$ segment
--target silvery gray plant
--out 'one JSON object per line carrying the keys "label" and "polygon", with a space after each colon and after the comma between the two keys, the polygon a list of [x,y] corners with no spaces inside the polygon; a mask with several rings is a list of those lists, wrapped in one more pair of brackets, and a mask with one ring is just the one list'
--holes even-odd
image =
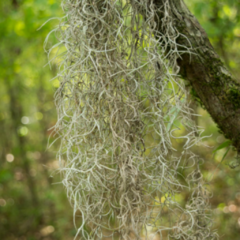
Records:
{"label": "silvery gray plant", "polygon": [[[154,5],[152,0],[62,0],[62,7],[65,14],[58,27],[52,31],[60,41],[48,51],[56,53],[51,61],[58,59],[59,70],[57,75],[60,85],[55,95],[58,117],[55,129],[61,140],[58,156],[64,185],[69,199],[72,204],[74,213],[80,215],[81,222],[76,222],[77,234],[75,239],[197,239],[217,239],[217,234],[211,231],[211,213],[208,202],[209,196],[200,169],[201,159],[190,150],[193,146],[200,143],[203,130],[195,125],[193,118],[194,113],[189,106],[189,98],[184,82],[178,75],[177,60],[185,50],[191,54],[191,46],[182,46],[183,51],[178,53],[176,40],[180,33],[174,27],[169,12],[171,0],[166,0],[159,6]],[[188,202],[184,204],[179,198],[183,191],[191,191]],[[156,30],[159,24],[165,29],[165,36]],[[181,150],[177,145],[177,141],[181,142]],[[159,11],[163,17],[159,18]]]}

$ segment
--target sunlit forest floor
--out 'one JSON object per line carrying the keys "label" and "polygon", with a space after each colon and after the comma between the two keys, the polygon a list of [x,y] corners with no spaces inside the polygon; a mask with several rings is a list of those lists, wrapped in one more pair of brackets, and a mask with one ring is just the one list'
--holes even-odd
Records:
{"label": "sunlit forest floor", "polygon": [[[39,30],[40,26],[49,19],[55,17],[61,17],[62,13],[59,1],[51,0],[12,0],[0,2],[0,97],[1,101],[0,110],[0,239],[7,240],[69,240],[74,238],[76,230],[73,224],[73,212],[61,182],[61,177],[58,171],[58,159],[56,159],[56,152],[59,142],[57,141],[47,150],[48,142],[52,143],[57,137],[51,134],[57,118],[54,102],[54,93],[59,85],[57,79],[53,79],[57,71],[55,63],[45,66],[48,61],[43,49],[44,41],[47,35],[58,23],[58,19],[54,19],[47,23]],[[197,146],[193,150],[204,159],[202,170],[209,189],[212,193],[210,201],[214,214],[214,224],[213,228],[217,230],[221,239],[227,239],[238,240],[240,235],[240,167],[231,168],[237,153],[231,150],[225,155],[227,148],[223,148],[213,154],[213,150],[226,141],[206,111],[199,105],[193,103],[193,108],[202,116],[195,119],[197,123],[205,129],[204,135],[209,136],[204,142],[205,146]],[[237,1],[197,0],[191,1],[185,1],[207,32],[216,50],[239,82],[240,80],[240,50],[240,5]],[[183,194],[181,201],[185,201],[188,196]],[[56,38],[52,37],[51,41],[56,44]],[[179,148],[183,144],[179,141]],[[156,236],[155,240],[161,239]]]}

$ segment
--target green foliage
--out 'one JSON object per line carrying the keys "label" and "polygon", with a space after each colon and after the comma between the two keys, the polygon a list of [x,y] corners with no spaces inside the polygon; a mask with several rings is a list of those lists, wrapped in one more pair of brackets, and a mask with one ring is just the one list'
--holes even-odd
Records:
{"label": "green foliage", "polygon": [[186,0],[187,5],[188,5],[200,23],[206,31],[214,47],[222,58],[222,59],[230,70],[234,73],[235,77],[239,79],[239,66],[239,56],[236,52],[236,49],[239,49],[240,45],[240,5],[239,1],[231,0],[222,0],[218,1],[214,0],[201,0],[203,1],[195,0]]}
{"label": "green foliage", "polygon": [[[52,185],[51,172],[55,171],[57,165],[54,153],[46,152],[47,144],[51,131],[47,130],[54,125],[56,118],[53,96],[56,88],[54,82],[49,80],[55,76],[55,69],[52,65],[52,70],[44,66],[47,62],[47,58],[44,54],[43,49],[44,40],[47,34],[58,22],[54,20],[45,25],[40,31],[36,30],[53,15],[61,16],[61,10],[57,1],[51,0],[34,1],[30,0],[18,1],[1,1],[0,6],[0,87],[0,129],[1,133],[0,142],[1,146],[0,155],[0,233],[1,239],[11,240],[20,239],[44,239],[48,237],[52,239],[71,239],[71,234],[65,237],[64,232],[73,229],[71,214],[67,212],[63,214],[68,203],[60,185]],[[65,222],[58,221],[59,215],[65,215]],[[55,178],[54,182],[59,181]]]}
{"label": "green foliage", "polygon": [[230,146],[232,143],[232,141],[228,140],[224,142],[217,147],[213,152],[214,153],[220,150]]}

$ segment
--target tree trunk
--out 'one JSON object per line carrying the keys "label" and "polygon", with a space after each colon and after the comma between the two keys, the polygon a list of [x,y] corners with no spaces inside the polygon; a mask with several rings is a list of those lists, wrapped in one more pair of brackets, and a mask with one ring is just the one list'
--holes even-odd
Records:
{"label": "tree trunk", "polygon": [[[180,69],[179,73],[192,87],[193,93],[196,98],[206,109],[210,114],[226,138],[232,140],[232,144],[240,154],[240,84],[236,82],[228,71],[211,45],[206,33],[197,20],[189,11],[183,0],[169,0],[171,12],[170,13],[173,20],[173,26],[180,34],[176,42],[179,44],[178,51],[186,50],[182,46],[186,46],[192,49],[192,54],[187,53],[183,53],[177,62]],[[164,34],[164,29],[161,23],[161,19],[164,15],[164,11],[158,10],[158,17],[160,20],[158,26],[158,31]],[[154,0],[154,4],[160,7],[163,6],[166,0]]]}

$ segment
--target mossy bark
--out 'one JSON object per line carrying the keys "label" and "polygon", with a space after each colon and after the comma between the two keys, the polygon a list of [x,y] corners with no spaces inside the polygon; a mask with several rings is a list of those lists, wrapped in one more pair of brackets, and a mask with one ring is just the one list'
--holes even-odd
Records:
{"label": "mossy bark", "polygon": [[[173,26],[180,34],[177,40],[179,52],[185,51],[178,60],[177,62],[180,69],[180,75],[190,83],[196,96],[198,99],[210,114],[226,138],[232,140],[234,146],[240,154],[240,84],[235,81],[218,56],[211,44],[204,29],[201,26],[197,20],[188,9],[183,0],[169,0],[171,12],[170,13],[173,20]],[[160,7],[164,5],[165,0],[154,0],[155,4]],[[164,27],[159,20],[158,31],[164,34]],[[162,18],[165,12],[160,10],[158,13],[158,19]],[[191,49],[191,53],[186,53],[186,48],[183,47],[186,46]]]}

